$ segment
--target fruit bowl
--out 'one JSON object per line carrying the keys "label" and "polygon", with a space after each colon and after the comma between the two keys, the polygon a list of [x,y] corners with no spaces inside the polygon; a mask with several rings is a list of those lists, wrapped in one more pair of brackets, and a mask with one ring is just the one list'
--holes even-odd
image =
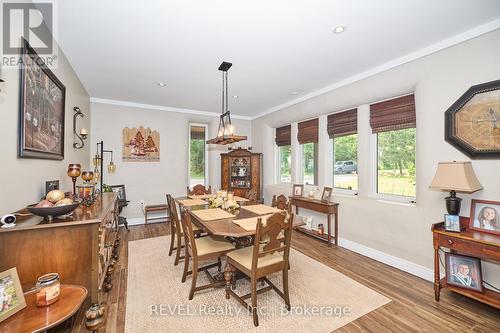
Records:
{"label": "fruit bowl", "polygon": [[52,218],[72,213],[79,205],[80,203],[77,202],[72,204],[59,206],[47,207],[35,207],[35,205],[28,206],[27,209],[33,214],[38,216],[43,217],[49,220],[52,220]]}

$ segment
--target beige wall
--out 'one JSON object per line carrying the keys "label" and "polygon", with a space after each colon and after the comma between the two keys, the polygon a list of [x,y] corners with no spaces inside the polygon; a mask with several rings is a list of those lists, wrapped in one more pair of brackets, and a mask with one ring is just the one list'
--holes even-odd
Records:
{"label": "beige wall", "polygon": [[68,163],[81,163],[83,168],[87,168],[89,152],[88,139],[84,149],[77,150],[72,147],[74,141],[73,134],[73,106],[79,106],[85,116],[83,120],[79,117],[77,126],[90,128],[90,103],[89,96],[79,79],[61,50],[58,51],[58,68],[52,71],[66,87],[65,140],[65,159],[61,161],[56,161],[36,159],[21,159],[17,157],[20,80],[19,70],[3,68],[3,78],[5,82],[0,84],[0,122],[2,130],[0,149],[0,215],[15,211],[37,201],[44,195],[45,181],[50,180],[60,180],[61,189],[67,191],[71,190],[71,181],[66,174]]}
{"label": "beige wall", "polygon": [[[143,217],[139,201],[144,200],[146,204],[158,204],[164,202],[166,193],[170,193],[175,196],[185,195],[188,182],[188,151],[189,123],[199,123],[208,124],[210,137],[214,137],[217,130],[219,118],[199,115],[106,104],[92,103],[92,149],[91,154],[95,153],[96,143],[103,140],[106,149],[113,150],[117,169],[115,174],[109,175],[106,170],[104,180],[106,184],[126,184],[127,199],[131,201],[128,207],[124,210],[123,215],[131,219]],[[122,137],[122,128],[127,127],[140,127],[138,126],[149,127],[160,133],[160,162],[122,162],[122,153],[121,149]],[[220,152],[227,152],[227,147],[210,145],[208,153],[209,165],[209,184],[214,188],[220,188]],[[240,145],[251,145],[251,121],[232,119],[238,135],[249,135],[249,140],[241,142]],[[107,162],[110,156],[106,156]]]}
{"label": "beige wall", "polygon": [[[262,151],[265,156],[273,156],[273,127],[323,114],[359,106],[359,161],[360,193],[359,197],[334,196],[334,200],[340,202],[340,237],[432,270],[433,260],[431,224],[441,220],[445,211],[444,198],[446,193],[428,190],[439,161],[458,160],[469,160],[466,156],[444,141],[444,111],[472,85],[500,79],[500,29],[487,34],[428,56],[337,89],[253,121],[253,142],[256,149]],[[369,197],[372,165],[370,161],[369,103],[415,91],[417,117],[417,205],[413,206],[382,202]],[[482,198],[500,201],[500,160],[472,160],[473,166],[484,190],[471,195],[460,195],[463,199],[461,214],[469,216],[470,198]],[[289,189],[273,185],[274,159],[264,158],[264,169],[267,200],[274,193],[285,192]],[[500,285],[500,269],[485,264],[485,280]],[[326,161],[320,167],[320,186],[331,186],[330,168],[325,167]],[[329,139],[323,136],[320,154],[328,154],[331,146]],[[316,216],[316,221],[322,217]]]}

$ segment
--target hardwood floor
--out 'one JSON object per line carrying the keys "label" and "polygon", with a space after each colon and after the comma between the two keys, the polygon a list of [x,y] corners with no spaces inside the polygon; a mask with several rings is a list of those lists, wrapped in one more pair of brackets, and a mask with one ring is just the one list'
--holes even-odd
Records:
{"label": "hardwood floor", "polygon": [[[500,311],[496,309],[446,290],[441,291],[441,302],[435,302],[434,297],[433,284],[404,272],[345,249],[334,246],[330,248],[324,243],[294,231],[292,238],[292,247],[305,254],[390,298],[392,302],[360,318],[341,328],[335,332],[437,332],[500,332]],[[106,305],[108,318],[105,332],[116,332],[120,333],[124,331],[127,285],[127,242],[135,240],[163,236],[170,233],[170,227],[166,222],[130,227],[130,232],[120,227],[120,236],[122,240],[120,259],[113,278],[113,288],[107,296]],[[86,332],[82,326],[80,332]]]}

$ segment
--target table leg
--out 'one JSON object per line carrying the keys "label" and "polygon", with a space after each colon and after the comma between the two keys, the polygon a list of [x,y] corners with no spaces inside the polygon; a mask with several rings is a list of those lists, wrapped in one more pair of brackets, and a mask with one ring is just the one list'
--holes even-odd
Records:
{"label": "table leg", "polygon": [[299,213],[299,207],[297,206],[295,206],[295,214],[298,215]]}
{"label": "table leg", "polygon": [[339,216],[338,209],[335,209],[335,245],[338,246],[338,232]]}
{"label": "table leg", "polygon": [[226,282],[225,291],[226,291],[225,295],[226,299],[229,299],[230,297],[230,293],[231,287],[233,280],[233,276],[234,272],[232,270],[231,266],[228,264],[227,263],[224,272],[224,278]]}
{"label": "table leg", "polygon": [[328,246],[331,246],[331,234],[332,230],[331,221],[331,214],[327,214],[327,234]]}
{"label": "table leg", "polygon": [[440,270],[439,263],[439,246],[436,245],[438,244],[434,244],[434,284],[435,300],[439,302],[440,296],[440,291],[441,287],[440,282],[440,273],[439,268]]}

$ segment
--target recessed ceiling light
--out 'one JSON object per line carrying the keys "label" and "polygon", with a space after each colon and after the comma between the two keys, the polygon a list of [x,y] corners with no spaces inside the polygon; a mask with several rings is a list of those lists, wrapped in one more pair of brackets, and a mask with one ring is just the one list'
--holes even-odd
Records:
{"label": "recessed ceiling light", "polygon": [[338,34],[344,32],[346,29],[346,27],[342,25],[338,25],[340,26],[336,26],[333,30],[334,33]]}
{"label": "recessed ceiling light", "polygon": [[234,99],[238,99],[240,97],[238,95],[234,95],[232,96]]}
{"label": "recessed ceiling light", "polygon": [[157,85],[161,87],[165,87],[166,85],[166,83],[161,82],[157,84]]}

